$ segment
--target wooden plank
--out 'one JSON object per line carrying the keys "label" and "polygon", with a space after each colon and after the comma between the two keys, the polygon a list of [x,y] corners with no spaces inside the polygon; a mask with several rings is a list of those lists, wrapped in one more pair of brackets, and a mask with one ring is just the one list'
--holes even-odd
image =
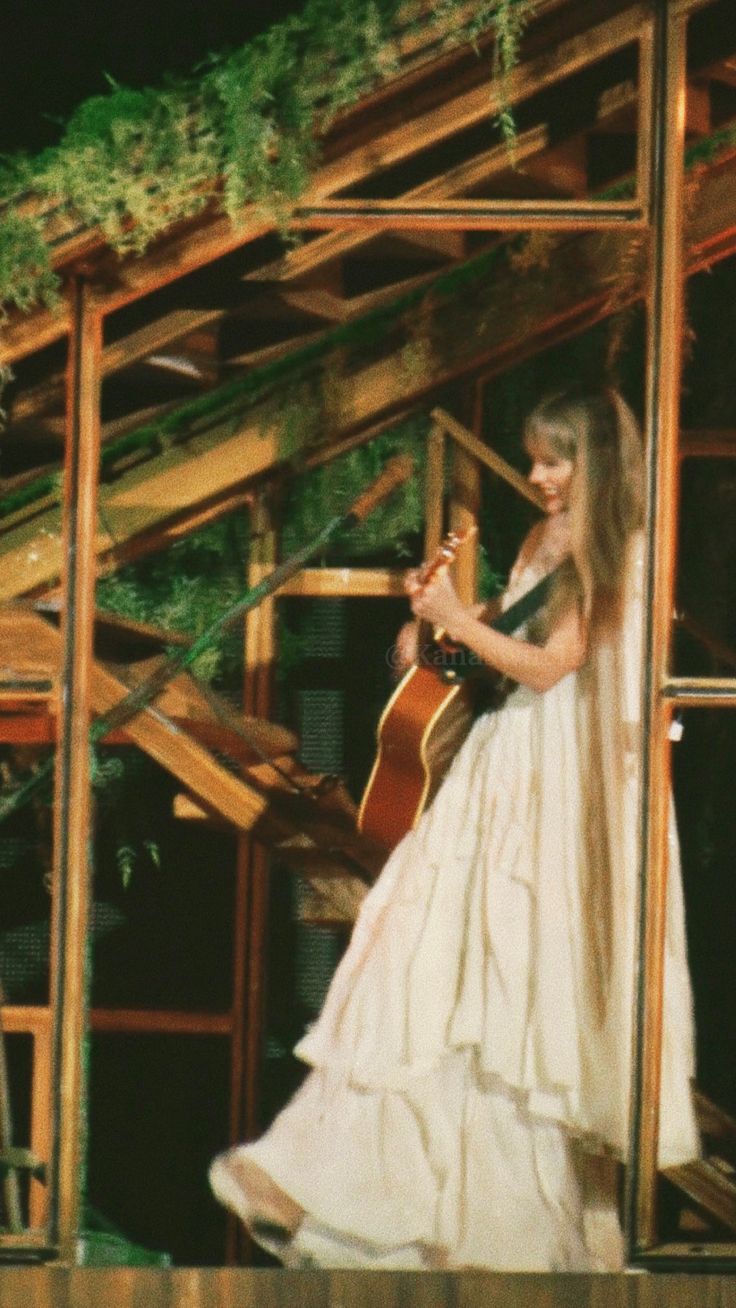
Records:
{"label": "wooden plank", "polygon": [[[481,463],[458,444],[453,449],[452,466],[452,481],[449,516],[450,529],[461,534],[478,530],[482,493]],[[455,560],[454,577],[459,596],[465,604],[472,604],[478,599],[478,577],[479,543],[477,537],[460,550]],[[480,440],[482,429],[481,387],[475,387],[472,421],[476,439]]]}
{"label": "wooden plank", "polygon": [[451,415],[440,408],[435,408],[432,417],[461,448],[499,476],[515,489],[520,495],[539,508],[543,508],[544,502],[540,493],[529,483],[527,479],[494,450],[469,431]]}
{"label": "wooden plank", "polygon": [[[361,231],[334,231],[289,250],[283,258],[260,269],[250,276],[270,281],[274,278],[287,281],[302,277],[327,263],[353,252],[373,238],[375,234]],[[472,160],[449,169],[440,176],[402,193],[398,198],[404,200],[449,196],[459,194],[509,166],[508,147],[504,144],[483,152]],[[546,146],[548,137],[546,126],[540,126],[520,134],[515,146],[516,161],[522,163]]]}
{"label": "wooden plank", "polygon": [[[209,752],[186,732],[153,707],[144,710],[125,724],[125,733],[130,739],[175,776],[226,822],[249,832],[266,811],[267,802],[260,794],[217,763]],[[60,636],[58,632],[35,613],[20,606],[9,614],[11,621],[0,622],[0,656],[6,658],[12,647],[14,629],[22,645],[27,646],[42,666],[47,668],[59,665]],[[90,691],[93,710],[98,714],[104,714],[127,695],[129,688],[101,664],[93,663],[90,672]],[[267,733],[288,747],[292,740],[291,732],[270,728]],[[81,750],[87,756],[87,737]]]}
{"label": "wooden plank", "polygon": [[709,1159],[702,1159],[665,1169],[664,1174],[670,1182],[720,1223],[732,1232],[736,1232],[736,1187],[733,1176],[725,1175],[721,1167]]}
{"label": "wooden plank", "polygon": [[[120,541],[144,533],[189,505],[193,508],[217,496],[230,494],[237,470],[239,483],[272,467],[279,457],[279,440],[273,425],[265,431],[255,416],[234,432],[231,420],[179,445],[169,447],[159,456],[128,470],[119,481],[103,486],[101,495],[105,516],[98,521],[95,536],[96,552],[114,554]],[[59,575],[61,563],[60,513],[57,507],[15,516],[21,520],[12,532],[10,549],[6,526],[5,540],[0,533],[0,554],[3,558],[3,575],[0,579],[0,602],[53,583]]]}
{"label": "wooden plank", "polygon": [[430,562],[439,548],[443,532],[444,463],[445,455],[445,441],[443,424],[434,419],[428,436],[424,491],[424,559]]}
{"label": "wooden plank", "polygon": [[[456,133],[493,117],[501,106],[502,89],[496,84],[484,82],[470,90],[450,98],[442,104],[371,138],[368,143],[350,152],[348,156],[323,166],[301,203],[307,208],[326,196],[365,180],[375,172],[405,161],[420,151],[443,142]],[[605,57],[638,37],[639,29],[647,17],[647,5],[635,3],[627,10],[547,49],[541,54],[518,65],[508,74],[503,93],[510,104],[558,83],[594,61]]]}
{"label": "wooden plank", "polygon": [[[242,1053],[241,1083],[242,1109],[240,1121],[247,1138],[254,1138],[260,1126],[260,1077],[265,997],[266,937],[269,897],[269,859],[262,845],[252,842],[246,854],[250,871],[250,895],[246,922],[242,924],[247,933],[245,1035]],[[272,595],[256,610],[251,610],[246,616],[244,627],[244,709],[255,716],[269,718],[272,712],[276,651],[276,600]],[[258,585],[278,562],[279,544],[276,525],[267,493],[262,493],[254,505],[251,518],[252,546],[247,571],[248,587]]]}
{"label": "wooden plank", "polygon": [[638,203],[571,200],[517,200],[457,199],[453,198],[421,201],[337,200],[299,207],[292,218],[295,229],[354,229],[374,234],[406,227],[442,231],[582,231],[588,229],[634,229],[646,227],[646,218]]}
{"label": "wooden plank", "polygon": [[[497,1273],[478,1270],[451,1272],[406,1272],[336,1271],[235,1268],[73,1268],[53,1265],[31,1268],[3,1267],[0,1289],[0,1308],[127,1308],[259,1308],[380,1308],[512,1308],[672,1308],[735,1308],[736,1282],[726,1274],[680,1274],[660,1271],[656,1276],[616,1274]],[[661,1251],[687,1257],[693,1246],[677,1245]],[[725,1254],[733,1257],[734,1245],[728,1245]]]}
{"label": "wooden plank", "polygon": [[[99,557],[98,576],[105,575],[126,563],[168,547],[193,531],[230,513],[253,505],[255,494],[254,489],[228,489],[174,515],[168,516],[159,525],[155,524],[148,530],[117,542],[113,548]],[[365,444],[412,412],[411,406],[354,434],[337,440],[306,456],[305,469],[320,467],[347,452]],[[38,588],[46,597],[57,593],[42,586]]]}
{"label": "wooden plank", "polygon": [[736,430],[692,429],[680,432],[679,455],[681,460],[689,458],[731,458],[736,457]]}
{"label": "wooden plank", "polygon": [[[206,310],[182,309],[173,311],[120,339],[104,347],[102,355],[102,374],[107,376],[123,368],[128,367],[194,331],[222,320],[225,310]],[[62,373],[52,375],[39,384],[20,392],[13,402],[12,415],[13,422],[39,414],[58,402],[63,392],[64,379]]]}
{"label": "wooden plank", "polygon": [[108,575],[123,565],[169,547],[192,532],[219,520],[231,513],[250,506],[253,498],[253,491],[229,488],[189,508],[185,505],[181,512],[153,525],[150,529],[120,542],[98,558],[98,577]]}
{"label": "wooden plank", "polygon": [[232,1029],[232,1020],[229,1013],[186,1012],[174,1010],[136,1009],[113,1009],[95,1008],[90,1011],[90,1024],[93,1031],[99,1033],[169,1034],[199,1036],[230,1036]]}
{"label": "wooden plank", "polygon": [[[105,275],[117,284],[105,303],[106,312],[189,272],[268,231],[253,215],[244,214],[235,232],[227,219],[211,211],[199,217],[195,222],[180,225],[145,256],[124,263],[108,260]],[[576,71],[586,56],[592,61],[636,36],[646,6],[640,5],[611,19],[608,31],[605,24],[557,45],[557,49],[519,66],[509,81],[510,98],[522,98],[541,86]],[[28,317],[13,314],[0,339],[0,361],[9,362],[64,335],[70,326],[67,315],[42,310]],[[352,181],[364,180],[374,168],[369,147],[363,147],[360,162],[350,154],[351,164],[341,174],[339,160],[329,166],[338,170],[333,178],[325,169],[318,171],[309,201],[322,198]],[[401,153],[402,127],[388,140],[378,141],[381,156],[378,165],[408,156]],[[499,106],[485,98],[485,105],[476,105],[476,114],[491,116]],[[705,0],[682,0],[678,8],[685,12],[697,9]],[[450,118],[456,104],[452,101],[450,107],[437,111],[437,118]],[[419,137],[432,136],[432,125],[425,123]],[[393,94],[391,87],[382,89],[376,95]],[[361,108],[370,104],[370,96]],[[440,130],[435,119],[434,130]]]}
{"label": "wooden plank", "polygon": [[[104,376],[131,365],[200,328],[217,324],[229,315],[226,309],[179,309],[171,312],[105,347],[103,351],[102,366]],[[275,301],[272,295],[247,305],[248,315],[260,317],[266,309],[271,316],[281,303],[333,323],[369,309],[372,301],[378,303],[402,292],[407,284],[418,284],[421,279],[413,278],[398,285],[384,288],[379,292],[348,301],[319,288],[308,288],[283,292]],[[61,399],[65,378],[58,372],[36,386],[21,392],[13,402],[13,423],[42,413]],[[451,193],[459,184],[471,185],[488,174],[494,163],[508,167],[508,149],[504,144],[484,153],[481,157],[452,170],[441,179],[439,193]],[[242,362],[254,367],[266,363],[311,338],[307,333],[262,351],[254,351],[242,356]],[[517,158],[525,156],[532,139],[538,150],[546,134],[545,129],[533,129],[520,140],[515,151]],[[323,243],[319,240],[297,248],[292,254],[308,254],[310,268],[336,256],[328,247],[322,259],[315,259],[316,249]],[[273,280],[275,268],[291,266],[288,258],[248,275],[248,280]],[[418,196],[433,190],[433,183],[416,189],[409,194]],[[349,235],[344,245],[349,249],[362,243]],[[120,421],[127,426],[127,418]]]}
{"label": "wooden plank", "polygon": [[[30,1147],[37,1157],[46,1162],[50,1161],[53,1145],[51,1126],[51,1114],[53,1083],[53,1068],[51,1030],[50,1020],[40,1021],[33,1033],[33,1065],[32,1070]],[[42,1180],[31,1178],[29,1194],[29,1226],[34,1229],[44,1229],[49,1220],[49,1190]]]}
{"label": "wooden plank", "polygon": [[[210,753],[174,724],[161,716],[153,708],[145,710],[125,724],[126,734],[149,755],[175,776],[207,805],[239,830],[250,830],[265,813],[268,801],[216,762]],[[127,687],[99,665],[95,665],[92,674],[92,696],[95,712],[106,713],[127,694]]]}
{"label": "wooden plank", "polygon": [[724,677],[678,677],[668,676],[663,684],[662,691],[671,707],[736,707],[736,678]]}
{"label": "wooden plank", "polygon": [[[273,224],[265,223],[253,209],[242,214],[235,227],[229,219],[210,210],[193,223],[181,224],[164,237],[144,256],[123,260],[105,256],[95,274],[100,283],[99,304],[107,314],[162,287],[272,230]],[[500,89],[486,82],[383,134],[319,168],[302,202],[311,206],[342,188],[364,181],[376,171],[405,160],[431,144],[440,143],[459,130],[492,117],[500,108]],[[518,66],[508,77],[503,94],[511,103],[577,72],[580,68],[634,40],[647,11],[645,4],[635,4],[625,12],[565,41]],[[54,314],[45,319],[43,332],[34,330],[34,316],[14,319],[0,346],[0,361],[8,363],[64,334],[70,324]],[[57,255],[61,267],[66,257],[62,244]]]}
{"label": "wooden plank", "polygon": [[[615,285],[626,247],[615,233],[555,238],[545,279],[521,278],[513,268],[499,273],[481,323],[472,307],[461,301],[441,305],[430,327],[443,340],[424,376],[410,378],[398,355],[366,365],[347,380],[340,398],[341,426],[329,439],[355,434],[358,442],[365,427],[387,426],[392,416],[417,405],[440,386],[464,376],[490,376],[591,325],[643,295],[643,283],[633,279],[622,298]],[[215,505],[250,478],[265,474],[279,462],[280,452],[276,434],[256,408],[234,436],[227,423],[132,470],[118,483],[104,487],[106,513],[114,527],[115,541],[100,531],[97,549],[117,560],[124,557],[126,541],[141,537],[143,553],[154,542],[167,543],[159,533],[170,518],[187,526],[187,515],[209,500]],[[59,571],[59,512],[49,510],[8,519],[0,530],[0,600],[50,585]],[[736,252],[736,159],[730,154],[703,172],[689,225],[688,274]],[[537,326],[530,334],[529,321],[536,316]]]}
{"label": "wooden plank", "polygon": [[[107,249],[100,233],[95,234],[94,243],[101,256],[94,275],[106,291],[98,297],[98,306],[108,313],[154,291],[258,238],[273,229],[251,210],[241,214],[242,223],[235,225],[225,215],[208,212],[195,221],[178,225],[153,245],[146,255],[122,260]],[[11,364],[14,360],[61,339],[70,329],[69,313],[61,309],[38,311],[27,315],[13,314],[0,335],[0,363]],[[63,246],[58,253],[58,266],[62,267],[67,257]]]}
{"label": "wooden plank", "polygon": [[382,568],[331,568],[325,567],[304,570],[277,592],[278,596],[319,597],[319,596],[404,597],[403,570]]}
{"label": "wooden plank", "polygon": [[89,849],[91,825],[89,741],[94,613],[95,558],[94,549],[100,445],[100,406],[102,326],[87,285],[80,278],[72,284],[70,295],[73,330],[70,338],[67,406],[69,431],[66,446],[62,535],[62,617],[60,637],[61,696],[54,794],[51,954],[51,1003],[53,1014],[53,1085],[52,1113],[54,1145],[50,1161],[50,1236],[69,1254],[82,1221],[81,1206],[85,1081],[84,1058],[87,1012],[86,967],[90,885]]}

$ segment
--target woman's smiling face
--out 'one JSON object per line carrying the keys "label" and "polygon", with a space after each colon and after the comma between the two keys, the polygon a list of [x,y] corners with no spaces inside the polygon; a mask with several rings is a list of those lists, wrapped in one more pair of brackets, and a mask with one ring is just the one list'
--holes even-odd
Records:
{"label": "woman's smiling face", "polygon": [[573,461],[558,454],[550,442],[541,435],[528,435],[525,440],[525,447],[532,464],[528,474],[528,479],[531,484],[539,488],[543,498],[545,510],[550,515],[566,510],[569,506],[570,492],[575,468]]}

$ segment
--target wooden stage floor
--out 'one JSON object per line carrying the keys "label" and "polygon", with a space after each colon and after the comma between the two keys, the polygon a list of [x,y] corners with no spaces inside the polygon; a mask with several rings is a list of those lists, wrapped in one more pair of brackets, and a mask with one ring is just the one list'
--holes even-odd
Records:
{"label": "wooden stage floor", "polygon": [[26,1268],[7,1266],[0,1268],[0,1308],[490,1308],[629,1308],[736,1308],[736,1276],[688,1274],[556,1275],[540,1274],[347,1272],[228,1269],[67,1269],[60,1267]]}

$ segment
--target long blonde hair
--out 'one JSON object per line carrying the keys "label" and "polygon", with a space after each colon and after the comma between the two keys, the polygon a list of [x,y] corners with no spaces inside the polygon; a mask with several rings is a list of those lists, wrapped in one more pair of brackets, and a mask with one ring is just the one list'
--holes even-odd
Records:
{"label": "long blonde hair", "polygon": [[628,543],[632,533],[642,525],[644,500],[643,454],[639,427],[631,410],[619,393],[609,388],[585,390],[569,388],[548,395],[528,417],[525,432],[527,440],[545,440],[559,457],[573,461],[574,469],[570,498],[571,557],[561,571],[548,609],[548,621],[551,626],[556,615],[575,602],[593,630],[610,626],[620,619]]}

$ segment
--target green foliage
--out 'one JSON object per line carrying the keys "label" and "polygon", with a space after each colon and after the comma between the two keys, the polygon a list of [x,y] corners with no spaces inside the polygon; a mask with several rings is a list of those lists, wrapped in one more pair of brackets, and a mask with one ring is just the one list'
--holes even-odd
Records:
{"label": "green foliage", "polygon": [[[98,582],[96,599],[99,607],[131,619],[149,623],[167,631],[183,632],[197,639],[221,613],[241,595],[245,588],[245,568],[247,557],[247,521],[239,515],[212,525],[175,544],[168,550],[125,568]],[[226,632],[219,647],[206,650],[194,664],[193,671],[207,682],[230,682],[240,669],[242,639],[237,632]]]}
{"label": "green foliage", "polygon": [[[406,556],[408,539],[420,530],[423,519],[422,478],[427,417],[415,416],[371,442],[311,471],[297,472],[288,485],[281,508],[283,555],[288,555],[310,541],[337,514],[346,510],[359,493],[378,475],[388,458],[400,451],[414,456],[415,476],[359,526],[336,535],[330,557],[342,561],[373,554]],[[244,515],[234,515],[183,540],[163,552],[99,581],[96,597],[98,608],[171,631],[183,631],[197,639],[244,593],[248,544],[248,525]],[[237,629],[226,632],[197,659],[192,669],[201,678],[237,693],[242,671],[242,632]],[[118,783],[113,759],[108,766],[97,763],[99,782]],[[281,651],[286,663],[290,655]]]}
{"label": "green foliage", "polygon": [[[282,458],[299,458],[301,451],[315,444],[325,429],[329,408],[339,396],[339,377],[334,360],[341,353],[343,367],[351,351],[365,360],[367,352],[377,347],[384,351],[390,331],[406,342],[401,353],[406,375],[416,377],[420,359],[425,361],[432,344],[427,338],[427,309],[443,302],[450,302],[469,291],[480,295],[507,256],[508,246],[499,246],[439,276],[433,283],[407,293],[392,303],[323,334],[319,339],[245,376],[194,399],[161,418],[106,444],[101,455],[103,475],[134,452],[155,455],[170,445],[229,420],[237,421],[258,402],[264,404],[263,425],[278,428]],[[45,474],[0,500],[0,519],[48,496],[61,494],[58,474]]]}
{"label": "green foliage", "polygon": [[[111,83],[109,94],[88,99],[73,115],[58,145],[34,159],[19,157],[5,163],[0,184],[0,296],[0,301],[28,309],[40,301],[51,304],[58,290],[40,219],[15,205],[20,193],[32,192],[51,199],[62,211],[90,226],[99,226],[114,250],[141,251],[172,222],[189,217],[212,199],[215,185],[218,200],[235,221],[249,204],[284,228],[294,203],[306,188],[318,154],[318,136],[338,114],[395,71],[398,65],[397,33],[409,10],[404,0],[308,0],[300,14],[287,17],[241,49],[212,58],[197,78],[169,80],[162,89],[131,90]],[[464,0],[441,0],[426,23],[437,29],[439,47],[449,48],[495,25],[498,34],[496,67],[505,78],[518,55],[519,38],[537,0],[485,0],[470,18]],[[507,134],[513,130],[508,112],[501,113],[501,124]]]}
{"label": "green foliage", "polygon": [[478,595],[481,600],[488,600],[500,594],[506,584],[504,575],[495,567],[491,563],[486,546],[481,541],[479,552]]}
{"label": "green foliage", "polygon": [[122,779],[123,773],[123,765],[121,759],[115,756],[102,757],[97,750],[91,749],[91,781],[93,786],[103,788],[113,785]]}
{"label": "green foliage", "polygon": [[128,888],[135,870],[140,861],[141,854],[144,850],[149,860],[159,870],[161,866],[160,850],[156,842],[150,839],[143,841],[142,849],[131,844],[122,844],[117,847],[115,854],[116,865],[124,888]]}
{"label": "green foliage", "polygon": [[7,207],[0,217],[0,307],[0,312],[5,312],[8,305],[26,312],[40,302],[51,307],[58,301],[58,280],[50,265],[49,251],[39,222],[27,216],[19,214]]}
{"label": "green foliage", "polygon": [[498,120],[502,135],[513,153],[513,145],[516,134],[515,122],[508,92],[509,75],[517,64],[522,36],[532,14],[533,6],[521,0],[500,0],[495,15],[496,37],[493,52],[493,76],[498,82],[500,90],[500,105]]}
{"label": "green foliage", "polygon": [[190,217],[210,199],[214,140],[193,114],[189,96],[183,87],[136,91],[114,86],[110,95],[94,97],[82,104],[70,120],[59,146],[43,153],[37,161],[32,180],[34,190],[53,198],[70,199],[75,211],[88,226],[100,226],[108,242],[118,251],[142,251],[169,221]]}
{"label": "green foliage", "polygon": [[423,515],[422,479],[427,418],[419,415],[403,423],[393,430],[345,454],[314,470],[296,476],[289,486],[283,517],[282,541],[284,553],[288,555],[314,537],[335,514],[346,511],[357,496],[380,472],[389,457],[399,452],[409,453],[414,459],[415,475],[358,526],[339,533],[334,539],[330,553],[345,558],[394,552],[399,557],[407,553],[407,538],[421,530]]}

